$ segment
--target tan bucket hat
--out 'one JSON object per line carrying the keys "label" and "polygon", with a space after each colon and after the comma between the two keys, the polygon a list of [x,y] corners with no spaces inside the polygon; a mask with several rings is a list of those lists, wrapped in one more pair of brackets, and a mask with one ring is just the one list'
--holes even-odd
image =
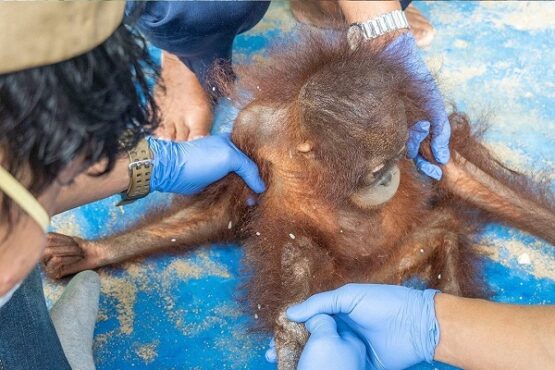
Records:
{"label": "tan bucket hat", "polygon": [[122,22],[125,5],[124,1],[0,1],[0,74],[13,72],[39,66],[51,64],[63,61],[87,52],[99,45],[111,35]]}

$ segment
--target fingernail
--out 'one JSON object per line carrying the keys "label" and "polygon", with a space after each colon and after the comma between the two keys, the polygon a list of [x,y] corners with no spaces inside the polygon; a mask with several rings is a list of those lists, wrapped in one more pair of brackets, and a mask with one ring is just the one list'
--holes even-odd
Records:
{"label": "fingernail", "polygon": [[423,169],[428,176],[433,178],[436,180],[440,180],[442,175],[442,172],[440,168],[434,165],[427,164],[429,165],[423,165]]}
{"label": "fingernail", "polygon": [[262,193],[266,190],[266,186],[264,182],[260,180],[259,185],[259,186],[256,192],[258,193]]}
{"label": "fingernail", "polygon": [[300,312],[299,311],[298,305],[293,305],[295,306],[290,306],[286,311],[286,315],[289,320],[296,321],[296,317]]}
{"label": "fingernail", "polygon": [[194,136],[189,140],[192,141],[205,137],[204,135],[196,135]]}
{"label": "fingernail", "polygon": [[423,121],[419,121],[414,125],[415,129],[416,129],[420,132],[428,134],[429,132],[430,127],[430,123],[429,121],[421,120]]}

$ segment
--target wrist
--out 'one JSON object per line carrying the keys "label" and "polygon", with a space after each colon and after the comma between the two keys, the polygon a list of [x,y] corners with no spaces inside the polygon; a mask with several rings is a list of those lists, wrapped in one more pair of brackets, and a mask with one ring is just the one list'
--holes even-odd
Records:
{"label": "wrist", "polygon": [[457,338],[466,336],[463,333],[469,332],[470,326],[465,317],[465,313],[471,300],[447,294],[437,294],[435,301],[438,322],[440,326],[441,334],[433,359],[446,363],[458,366],[462,365],[460,359],[460,355],[466,353],[466,348],[458,342]]}
{"label": "wrist", "polygon": [[339,2],[339,5],[345,18],[348,23],[364,22],[392,11],[401,9],[400,1],[348,1],[344,0]]}
{"label": "wrist", "polygon": [[440,338],[440,329],[436,314],[435,303],[435,298],[439,291],[431,289],[427,289],[423,291],[418,291],[419,301],[415,306],[420,308],[420,315],[415,315],[414,329],[413,338],[415,338],[414,344],[415,348],[420,355],[421,360],[430,363],[433,361],[435,352]]}
{"label": "wrist", "polygon": [[146,139],[152,154],[152,171],[150,179],[150,191],[160,191],[161,175],[163,170],[164,164],[161,160],[164,150],[165,140],[157,139],[149,135]]}
{"label": "wrist", "polygon": [[127,204],[144,197],[151,192],[151,186],[150,186],[153,167],[153,155],[148,140],[145,138],[141,138],[136,145],[136,146],[128,150],[127,153],[129,159],[128,168],[128,176],[129,180],[127,189],[122,194],[121,192],[122,199],[117,205],[119,206]]}

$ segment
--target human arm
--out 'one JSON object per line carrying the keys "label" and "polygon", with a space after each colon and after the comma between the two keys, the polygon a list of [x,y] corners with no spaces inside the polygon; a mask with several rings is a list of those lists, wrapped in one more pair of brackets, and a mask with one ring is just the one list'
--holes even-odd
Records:
{"label": "human arm", "polygon": [[[440,167],[425,160],[423,156],[419,154],[419,149],[423,140],[431,133],[431,147],[434,158],[439,164],[446,164],[450,158],[448,145],[451,132],[447,114],[441,94],[420,54],[414,38],[410,33],[404,29],[388,33],[373,39],[362,42],[377,44],[384,48],[384,52],[389,54],[394,58],[399,58],[399,54],[403,56],[403,66],[412,77],[426,83],[428,91],[423,108],[427,114],[429,121],[412,122],[410,127],[407,145],[407,156],[415,161],[415,164],[419,171],[437,180],[441,179],[442,173]],[[396,1],[340,1],[339,4],[348,24],[361,23],[393,11],[401,9],[400,3]]]}
{"label": "human arm", "polygon": [[[228,137],[215,135],[188,142],[175,142],[148,138],[149,144],[154,156],[154,165],[151,180],[151,191],[158,191],[189,195],[199,192],[212,183],[221,179],[231,172],[238,174],[254,192],[261,193],[264,189],[264,184],[261,179],[255,164],[244,154],[236,148]],[[62,190],[57,202],[56,213],[112,195],[126,190],[129,183],[128,158],[125,156],[118,159],[113,170],[108,174],[100,176],[90,176],[91,170],[77,177],[73,183]],[[91,171],[99,170],[98,166]]]}
{"label": "human arm", "polygon": [[483,300],[463,298],[428,290],[423,291],[397,286],[365,284],[350,284],[336,290],[315,295],[299,305],[292,306],[286,313],[292,321],[302,322],[317,314],[324,313],[340,317],[356,332],[365,339],[371,351],[368,355],[374,366],[379,363],[383,368],[396,369],[409,367],[422,361],[434,359],[465,368],[503,369],[532,368],[545,369],[555,362],[555,306],[520,306],[494,303]]}
{"label": "human arm", "polygon": [[440,339],[435,352],[435,359],[447,363],[463,368],[474,369],[478,368],[487,369],[546,369],[552,367],[555,362],[555,306],[551,305],[539,306],[530,306],[501,304],[478,299],[470,299],[444,294],[437,294],[435,302],[436,313],[440,327]]}
{"label": "human arm", "polygon": [[351,1],[343,0],[338,2],[344,16],[348,24],[359,22],[364,22],[372,18],[388,13],[392,11],[401,9],[401,5],[399,1]]}

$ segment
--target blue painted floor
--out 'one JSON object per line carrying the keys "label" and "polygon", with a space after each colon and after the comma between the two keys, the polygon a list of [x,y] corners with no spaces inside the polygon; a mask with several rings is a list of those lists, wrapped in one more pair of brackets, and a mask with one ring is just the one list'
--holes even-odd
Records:
{"label": "blue painted floor", "polygon": [[[247,333],[248,322],[255,318],[244,316],[236,299],[240,282],[240,260],[242,253],[239,247],[214,246],[186,255],[153,257],[114,268],[101,268],[102,289],[101,306],[95,336],[95,352],[98,369],[274,369],[264,361],[264,352],[269,339]],[[486,142],[503,161],[516,169],[540,171],[555,181],[555,51],[555,2],[468,2],[450,1],[446,2],[417,2],[417,6],[431,19],[437,31],[433,45],[423,51],[430,68],[439,75],[445,96],[476,120],[484,116],[492,124]],[[515,230],[492,224],[484,234],[480,248],[489,255],[485,266],[488,282],[496,294],[494,299],[503,302],[533,304],[555,304],[555,248]],[[65,213],[54,219],[53,230],[89,238],[97,238],[125,229],[155,204],[168,203],[169,197],[157,194],[127,207],[115,207],[115,197]],[[294,31],[294,22],[284,2],[274,2],[263,21],[254,29],[236,39],[235,60],[256,59],[274,37]],[[62,291],[64,282],[46,282],[45,289],[49,302],[55,301]],[[422,365],[414,368],[427,369],[435,366]]]}

